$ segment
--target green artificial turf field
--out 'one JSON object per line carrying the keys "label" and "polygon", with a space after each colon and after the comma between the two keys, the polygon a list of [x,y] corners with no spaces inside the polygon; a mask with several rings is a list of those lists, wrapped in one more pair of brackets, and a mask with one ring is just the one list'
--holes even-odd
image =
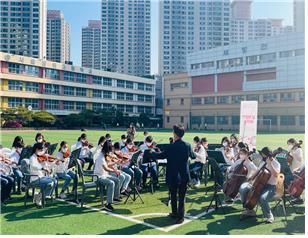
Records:
{"label": "green artificial turf field", "polygon": [[[239,222],[239,217],[243,207],[238,200],[231,206],[224,207],[224,211],[220,208],[216,211],[205,212],[212,196],[212,192],[205,193],[205,186],[203,180],[200,188],[189,189],[186,201],[186,220],[184,224],[177,226],[173,225],[174,220],[165,217],[170,211],[170,207],[166,206],[167,189],[164,183],[164,177],[160,176],[161,188],[153,194],[147,191],[141,194],[144,204],[139,200],[135,202],[130,201],[126,204],[114,205],[116,211],[108,214],[100,209],[99,197],[95,197],[95,190],[93,189],[86,193],[85,208],[56,199],[52,204],[49,199],[45,208],[39,209],[34,206],[29,197],[27,209],[23,206],[23,195],[12,195],[13,199],[6,205],[1,207],[1,234],[76,234],[111,234],[188,234],[192,235],[196,234],[259,234],[305,234],[305,222],[304,205],[296,205],[295,209],[287,204],[287,222],[285,220],[281,205],[272,210],[276,219],[274,224],[264,224],[262,217],[262,213],[259,207],[256,219],[252,218]],[[280,146],[285,147],[288,138],[304,139],[304,134],[260,134],[257,138],[258,149],[264,146],[269,146],[274,149]],[[58,142],[65,140],[73,145],[81,132],[77,131],[42,131],[47,141]],[[2,140],[0,144],[9,148],[15,135],[21,135],[27,144],[33,144],[35,131],[2,131]],[[227,133],[190,132],[185,135],[184,140],[191,142],[194,135],[206,136],[211,143],[219,143],[222,136],[231,134]],[[172,133],[168,132],[150,132],[156,141],[167,142]],[[104,135],[107,131],[86,131],[89,141],[96,144],[99,136]],[[123,131],[110,131],[113,139],[119,138]],[[144,138],[140,131],[137,140]],[[212,186],[211,181],[206,187]],[[276,206],[273,201],[271,207]],[[219,196],[223,199],[223,194]]]}

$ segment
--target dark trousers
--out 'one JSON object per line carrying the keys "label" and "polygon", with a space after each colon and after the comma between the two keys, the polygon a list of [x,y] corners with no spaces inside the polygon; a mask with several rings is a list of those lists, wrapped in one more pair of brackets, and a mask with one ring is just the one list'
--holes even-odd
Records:
{"label": "dark trousers", "polygon": [[5,175],[1,174],[1,202],[5,202],[10,196],[11,191],[14,184],[14,179],[10,176]]}
{"label": "dark trousers", "polygon": [[158,174],[157,165],[155,164],[153,164],[149,166],[146,164],[142,164],[141,167],[141,169],[143,173],[143,185],[145,186],[148,175],[148,173],[149,171],[151,176],[153,180],[154,185],[155,184],[158,184]]}
{"label": "dark trousers", "polygon": [[189,165],[191,179],[195,179],[198,180],[203,167],[204,166],[203,163],[199,162],[195,162]]}
{"label": "dark trousers", "polygon": [[186,184],[181,184],[173,186],[169,186],[169,188],[171,200],[172,213],[178,216],[179,220],[180,219],[184,218],[185,208],[185,199],[187,188],[187,184],[185,183]]}
{"label": "dark trousers", "polygon": [[91,170],[92,165],[93,167],[94,161],[92,157],[87,157],[85,158],[79,158],[80,161],[82,161],[82,167],[84,167],[84,164],[88,162],[89,164],[87,170]]}

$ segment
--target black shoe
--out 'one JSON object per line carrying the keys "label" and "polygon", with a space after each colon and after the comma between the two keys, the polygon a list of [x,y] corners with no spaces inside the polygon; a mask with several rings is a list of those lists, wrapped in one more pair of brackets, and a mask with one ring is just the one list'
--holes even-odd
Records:
{"label": "black shoe", "polygon": [[123,201],[120,199],[114,198],[113,201],[115,203],[119,203]]}
{"label": "black shoe", "polygon": [[178,218],[178,215],[173,213],[169,213],[168,216],[168,217],[173,218]]}
{"label": "black shoe", "polygon": [[129,195],[127,191],[125,191],[121,192],[122,195],[127,196]]}
{"label": "black shoe", "polygon": [[113,206],[109,203],[110,204],[106,204],[104,208],[106,210],[110,212],[112,212],[114,210]]}
{"label": "black shoe", "polygon": [[184,218],[179,218],[178,220],[177,218],[176,224],[182,224],[184,222]]}

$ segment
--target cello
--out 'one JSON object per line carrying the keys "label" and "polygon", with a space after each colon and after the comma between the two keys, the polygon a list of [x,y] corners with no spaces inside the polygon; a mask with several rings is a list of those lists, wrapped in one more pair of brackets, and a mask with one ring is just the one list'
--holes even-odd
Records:
{"label": "cello", "polygon": [[299,175],[294,174],[294,175],[296,178],[292,181],[287,190],[289,194],[295,198],[296,198],[300,197],[305,187],[305,168],[303,168]]}

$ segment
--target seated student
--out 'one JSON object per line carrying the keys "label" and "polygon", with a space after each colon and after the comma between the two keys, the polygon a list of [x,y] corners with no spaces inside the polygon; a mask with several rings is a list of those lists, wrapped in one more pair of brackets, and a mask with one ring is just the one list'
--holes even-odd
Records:
{"label": "seated student", "polygon": [[37,133],[35,137],[35,143],[33,144],[38,143],[44,143],[45,141],[44,137],[42,133]]}
{"label": "seated student", "polygon": [[[250,158],[249,156],[249,152],[248,147],[247,147],[239,149],[238,158],[235,162],[230,168],[229,170],[228,177],[230,178],[234,172],[235,168],[243,162],[243,165],[247,168],[247,172],[246,179],[248,180],[257,172],[257,168]],[[226,202],[232,202],[233,200],[232,198],[226,197]]]}
{"label": "seated student", "polygon": [[[273,157],[273,153],[271,151],[268,147],[264,147],[261,151],[261,155],[264,161],[261,165],[262,167],[265,162],[266,164],[266,168],[271,172],[271,176],[263,190],[259,199],[259,202],[262,209],[263,215],[265,218],[267,223],[274,223],[274,217],[270,209],[269,202],[274,196],[276,191],[277,179],[278,175],[280,172],[280,163]],[[242,184],[239,191],[241,196],[241,200],[244,205],[248,193],[252,187],[252,183],[248,182]],[[257,216],[254,210],[250,210],[246,208],[247,209],[242,213],[241,217]],[[253,181],[256,175],[252,175],[251,180]],[[257,174],[260,168],[259,167],[255,174]]]}
{"label": "seated student", "polygon": [[230,146],[232,149],[235,157],[237,155],[239,151],[238,144],[239,143],[238,138],[236,135],[237,134],[231,134],[230,137]]}
{"label": "seated student", "polygon": [[290,165],[291,170],[293,173],[297,173],[302,169],[304,165],[303,160],[303,151],[301,147],[302,141],[297,142],[294,138],[290,138],[287,142],[288,146],[288,149],[290,156],[288,161]]}
{"label": "seated student", "polygon": [[[143,174],[141,169],[136,165],[134,165],[130,167],[130,159],[122,164],[122,171],[123,171],[128,174],[133,178],[135,179],[135,182],[137,190],[141,190],[141,179]],[[121,151],[125,154],[129,156],[131,160],[132,155],[134,152],[134,145],[133,141],[129,136],[126,140],[126,144],[124,148]]]}
{"label": "seated student", "polygon": [[208,141],[206,137],[202,137],[204,138],[201,138],[201,145],[206,149],[204,150],[208,150]]}
{"label": "seated student", "polygon": [[106,140],[107,141],[111,142],[112,140],[111,141],[111,136],[108,132],[105,136]]}
{"label": "seated student", "polygon": [[231,144],[231,143],[227,137],[223,137],[221,141],[221,143],[222,147],[218,149],[215,150],[219,150],[222,151],[225,161],[227,165],[232,165],[234,162],[234,153],[231,147],[230,148]]}
{"label": "seated student", "polygon": [[83,167],[86,162],[90,162],[89,163],[87,170],[91,170],[92,167],[94,162],[93,161],[93,154],[90,149],[91,149],[87,140],[87,136],[84,132],[78,139],[78,140],[75,147],[77,147],[74,149],[77,149],[82,148],[78,159],[82,161],[82,165]]}
{"label": "seated student", "polygon": [[18,167],[20,156],[21,152],[24,147],[24,143],[22,137],[18,136],[16,136],[13,142],[12,147],[12,151],[9,157],[12,161],[12,167],[14,175],[17,181],[17,194],[20,194],[21,192],[21,181],[23,177],[23,174]]}
{"label": "seated student", "polygon": [[130,190],[128,187],[129,184],[131,180],[131,176],[128,174],[120,170],[119,169],[119,165],[121,164],[122,160],[119,158],[117,156],[114,152],[115,150],[110,142],[107,141],[104,145],[102,149],[106,161],[109,167],[120,172],[120,175],[118,175],[113,172],[109,172],[110,175],[112,176],[116,176],[119,180],[120,184],[119,185],[120,193],[124,195],[127,195]]}
{"label": "seated student", "polygon": [[[30,180],[31,184],[35,185],[39,185],[44,191],[44,195],[47,196],[51,196],[53,192],[56,185],[56,179],[46,175],[51,174],[51,173],[50,169],[43,165],[43,163],[37,158],[44,155],[45,153],[44,148],[44,144],[42,143],[37,143],[33,145],[32,154],[29,160],[30,164],[30,175],[37,175],[37,177],[33,176],[31,176]],[[42,196],[41,192],[39,194],[34,196],[34,200],[38,206],[41,206]]]}
{"label": "seated student", "polygon": [[194,145],[194,150],[196,157],[196,158],[193,163],[192,163],[189,165],[191,181],[191,184],[197,187],[201,186],[200,185],[199,174],[203,167],[206,162],[207,153],[204,147],[202,146],[200,138],[197,136],[193,139],[195,146]]}
{"label": "seated student", "polygon": [[66,141],[61,141],[59,150],[56,155],[56,158],[60,160],[55,168],[55,170],[57,177],[65,180],[65,181],[61,189],[60,195],[58,196],[62,199],[66,198],[65,192],[68,187],[69,187],[71,180],[73,180],[73,188],[72,192],[74,195],[74,193],[77,188],[77,175],[70,169],[68,169],[70,158],[69,159],[70,153],[68,149],[68,145]]}
{"label": "seated student", "polygon": [[[95,149],[94,153],[92,154],[95,154],[101,151],[105,142],[106,142],[106,138],[105,136],[101,136],[98,141],[97,146]],[[94,159],[95,159],[94,155],[93,158]]]}
{"label": "seated student", "polygon": [[109,211],[113,211],[114,209],[112,205],[113,202],[120,202],[120,182],[118,178],[109,174],[109,172],[114,172],[118,177],[121,173],[117,170],[108,166],[107,162],[106,162],[103,150],[99,151],[101,152],[94,154],[95,157],[94,174],[98,176],[98,182],[101,187],[101,196],[103,196],[103,187],[107,185],[107,202],[104,207],[105,210]]}
{"label": "seated student", "polygon": [[120,148],[121,148],[125,147],[126,137],[127,136],[123,134],[122,136],[121,134],[121,139],[119,143],[120,144]]}
{"label": "seated student", "polygon": [[[143,173],[143,185],[147,184],[146,183],[147,177],[149,171],[153,180],[154,186],[155,188],[159,188],[158,179],[158,171],[156,162],[152,162],[150,163],[145,163],[141,164],[141,169]],[[154,148],[153,144],[153,140],[152,136],[147,136],[144,143],[138,148],[142,151],[143,151]]]}
{"label": "seated student", "polygon": [[0,168],[1,188],[1,204],[3,204],[5,205],[8,199],[9,201],[11,193],[11,192],[14,185],[14,178],[12,177],[11,170],[11,162],[0,150]]}

